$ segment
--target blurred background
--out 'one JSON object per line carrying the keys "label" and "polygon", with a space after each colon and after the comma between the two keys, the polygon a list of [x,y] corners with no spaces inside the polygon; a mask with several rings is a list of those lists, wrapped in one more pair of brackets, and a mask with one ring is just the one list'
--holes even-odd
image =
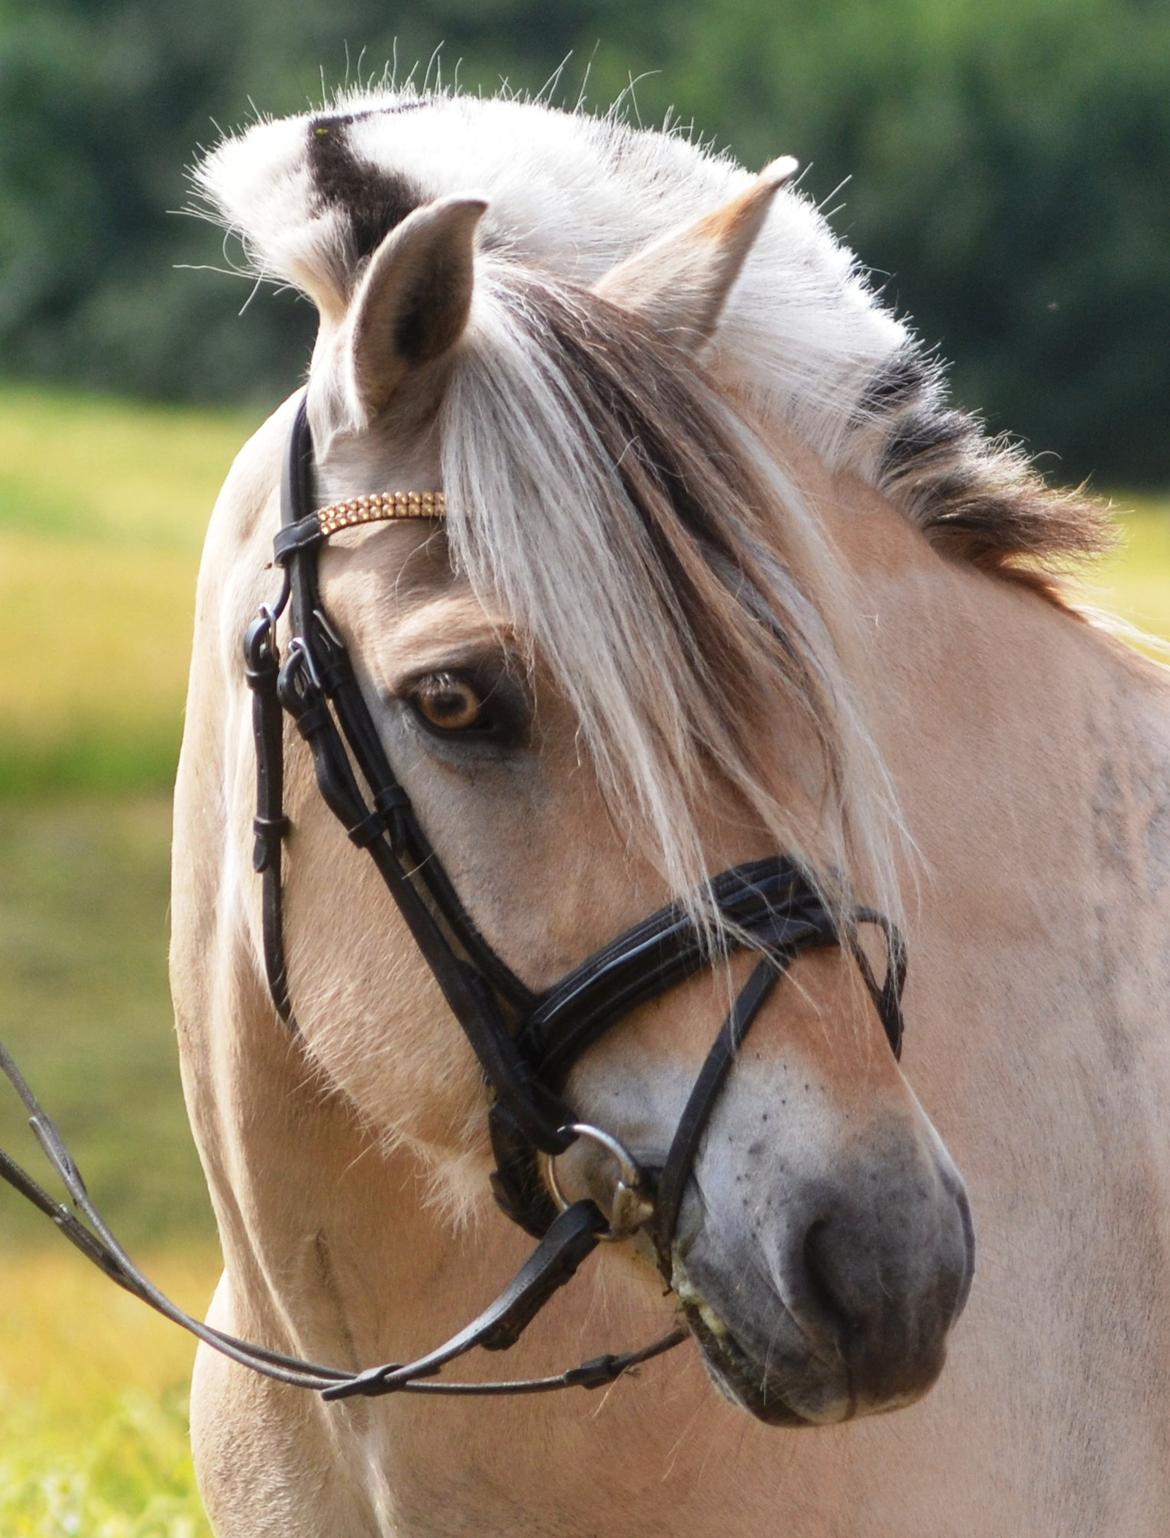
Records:
{"label": "blurred background", "polygon": [[[213,270],[230,266],[217,231],[188,216],[184,168],[219,129],[320,104],[323,91],[376,79],[395,57],[399,76],[486,92],[549,90],[553,103],[622,110],[649,127],[670,116],[754,166],[791,151],[809,168],[804,183],[922,336],[953,361],[956,398],[1025,440],[1054,480],[1091,482],[1123,509],[1130,548],[1093,577],[1097,597],[1151,631],[1170,632],[1170,8],[1153,0],[855,0],[833,7],[769,0],[424,0],[403,11],[368,0],[204,0],[200,6],[132,0],[0,0],[0,1029],[69,1136],[106,1214],[190,1307],[203,1309],[215,1274],[212,1226],[179,1095],[165,974],[169,794],[179,742],[196,565],[207,514],[233,453],[303,371],[314,322],[309,305]],[[151,1323],[0,1191],[0,1533],[13,1538],[203,1538],[185,1442],[186,1345]],[[15,1106],[0,1102],[0,1142],[32,1152]]]}

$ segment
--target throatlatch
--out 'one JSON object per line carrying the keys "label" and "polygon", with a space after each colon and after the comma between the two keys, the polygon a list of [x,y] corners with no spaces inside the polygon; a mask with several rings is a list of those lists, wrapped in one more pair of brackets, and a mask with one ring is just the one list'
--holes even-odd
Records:
{"label": "throatlatch", "polygon": [[[882,915],[858,906],[840,928],[799,866],[779,855],[731,868],[709,881],[709,899],[760,959],[736,999],[696,1079],[661,1170],[641,1167],[611,1133],[582,1122],[563,1096],[569,1071],[582,1054],[618,1020],[718,960],[683,906],[670,904],[616,938],[540,995],[530,990],[476,929],[394,773],[342,642],[325,611],[319,590],[318,559],[323,542],[343,528],[387,519],[442,517],[442,493],[382,493],[311,512],[312,442],[302,393],[290,435],[282,484],[282,525],[273,547],[284,577],[280,595],[249,626],[244,643],[244,677],[252,692],[256,771],[253,865],[261,879],[264,965],[275,1011],[295,1031],[283,926],[284,844],[293,831],[283,808],[284,715],[291,717],[310,752],[320,793],[355,845],[368,851],[480,1065],[493,1099],[487,1117],[496,1170],[490,1178],[499,1207],[540,1242],[519,1272],[489,1307],[443,1345],[410,1363],[388,1363],[361,1372],[325,1367],[239,1340],[196,1320],[172,1303],[138,1270],[102,1220],[60,1136],[1,1043],[0,1066],[29,1111],[31,1126],[74,1202],[75,1213],[57,1202],[0,1149],[0,1176],[51,1218],[74,1245],[114,1281],[230,1359],[285,1384],[318,1390],[326,1399],[405,1392],[468,1394],[533,1393],[569,1387],[597,1387],[682,1342],[686,1332],[675,1330],[637,1352],[604,1355],[549,1377],[489,1383],[434,1381],[443,1366],[474,1348],[505,1350],[603,1239],[648,1232],[669,1286],[673,1233],[703,1134],[744,1038],[771,991],[801,951],[844,945],[856,962],[895,1055],[900,1056],[905,957],[900,935]],[[606,1149],[616,1162],[618,1175],[610,1218],[590,1200],[565,1203],[548,1163],[583,1135]],[[858,925],[877,925],[886,941],[886,976],[879,986],[856,935]],[[281,658],[276,631],[287,609],[292,635]]]}

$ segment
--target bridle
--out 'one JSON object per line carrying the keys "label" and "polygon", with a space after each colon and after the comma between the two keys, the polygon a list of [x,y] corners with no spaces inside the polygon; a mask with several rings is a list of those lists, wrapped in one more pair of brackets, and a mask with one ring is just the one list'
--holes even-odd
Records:
{"label": "bridle", "polygon": [[[501,1210],[540,1242],[511,1282],[482,1313],[438,1348],[411,1362],[383,1364],[363,1371],[327,1367],[239,1340],[188,1315],[151,1284],[123,1250],[95,1206],[59,1133],[1,1042],[0,1065],[29,1112],[30,1125],[73,1200],[75,1212],[54,1200],[1,1149],[0,1176],[53,1220],[65,1236],[119,1285],[233,1360],[282,1383],[317,1390],[327,1399],[406,1392],[469,1394],[534,1393],[574,1386],[596,1388],[680,1343],[686,1332],[676,1329],[638,1351],[600,1356],[552,1376],[489,1383],[436,1380],[443,1366],[475,1347],[506,1350],[601,1241],[649,1233],[667,1286],[672,1282],[672,1240],[700,1142],[742,1042],[766,999],[799,953],[839,945],[852,955],[896,1057],[901,1051],[905,953],[899,934],[879,912],[857,906],[837,921],[799,866],[783,856],[754,860],[710,878],[708,897],[739,941],[760,954],[695,1079],[661,1169],[640,1165],[614,1135],[580,1120],[564,1095],[573,1064],[618,1020],[719,959],[689,913],[671,904],[627,930],[539,995],[528,988],[480,934],[423,830],[393,770],[341,639],[321,601],[318,566],[320,549],[340,529],[388,519],[442,517],[442,493],[384,493],[312,510],[313,445],[302,393],[287,446],[274,559],[284,573],[280,595],[249,626],[244,643],[245,678],[251,690],[256,772],[253,866],[261,878],[264,967],[274,1007],[292,1032],[297,1032],[285,956],[283,851],[292,829],[283,804],[285,714],[309,748],[320,793],[353,842],[371,857],[454,1017],[474,1052],[491,1096],[488,1125],[495,1166],[490,1183]],[[608,1219],[591,1199],[568,1202],[561,1194],[553,1161],[579,1138],[595,1143],[613,1160],[618,1174]],[[883,934],[888,965],[879,985],[855,931],[868,922]],[[292,637],[281,657],[275,632],[287,610]]]}

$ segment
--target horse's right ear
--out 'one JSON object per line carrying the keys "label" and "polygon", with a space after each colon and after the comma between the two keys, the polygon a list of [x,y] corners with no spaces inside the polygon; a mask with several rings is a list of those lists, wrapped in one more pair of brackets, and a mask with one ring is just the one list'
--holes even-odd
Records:
{"label": "horse's right ear", "polygon": [[341,340],[340,366],[346,373],[350,403],[365,424],[389,405],[392,396],[409,371],[438,359],[459,341],[467,323],[473,290],[475,234],[488,203],[479,197],[443,197],[412,212],[386,236],[372,256],[351,304]]}

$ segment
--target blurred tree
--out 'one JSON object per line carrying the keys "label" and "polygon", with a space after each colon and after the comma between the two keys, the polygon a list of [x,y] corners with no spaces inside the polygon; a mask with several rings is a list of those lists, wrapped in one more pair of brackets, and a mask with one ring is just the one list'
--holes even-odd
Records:
{"label": "blurred tree", "polygon": [[1165,482],[1170,474],[1170,367],[1152,337],[1167,330],[1170,273],[1170,7],[1141,0],[960,0],[864,0],[827,20],[789,0],[773,1],[769,28],[754,27],[737,0],[707,0],[684,53],[691,64],[675,81],[704,122],[717,110],[717,82],[737,68],[741,92],[768,110],[737,114],[736,149],[758,161],[789,147],[812,164],[811,182],[823,196],[852,174],[836,225],[887,282],[887,297],[913,314],[922,335],[956,360],[956,389],[966,404],[982,408],[993,426],[1025,434],[1033,447],[1061,454],[1055,473]]}
{"label": "blurred tree", "polygon": [[[629,110],[656,124],[670,105],[752,165],[789,150],[811,165],[805,185],[842,210],[834,221],[929,340],[955,359],[958,397],[1061,459],[1055,473],[1129,483],[1170,479],[1170,350],[1152,341],[1164,331],[1170,262],[1170,8],[1156,0],[856,0],[850,7],[811,7],[798,0],[536,0],[430,0],[388,20],[383,0],[303,0],[292,15],[264,0],[204,0],[198,8],[138,0],[0,0],[0,356],[5,373],[58,378],[167,398],[273,397],[287,389],[306,361],[313,317],[292,295],[262,295],[236,320],[227,279],[174,269],[177,262],[224,265],[217,233],[164,212],[187,202],[181,171],[200,143],[252,116],[249,91],[265,112],[301,111],[329,86],[378,74],[385,59],[426,62],[440,43],[443,78],[473,88],[539,89],[570,51],[558,99],[573,104],[588,70],[588,99],[603,108],[642,70]],[[251,289],[237,278],[238,310]]]}

